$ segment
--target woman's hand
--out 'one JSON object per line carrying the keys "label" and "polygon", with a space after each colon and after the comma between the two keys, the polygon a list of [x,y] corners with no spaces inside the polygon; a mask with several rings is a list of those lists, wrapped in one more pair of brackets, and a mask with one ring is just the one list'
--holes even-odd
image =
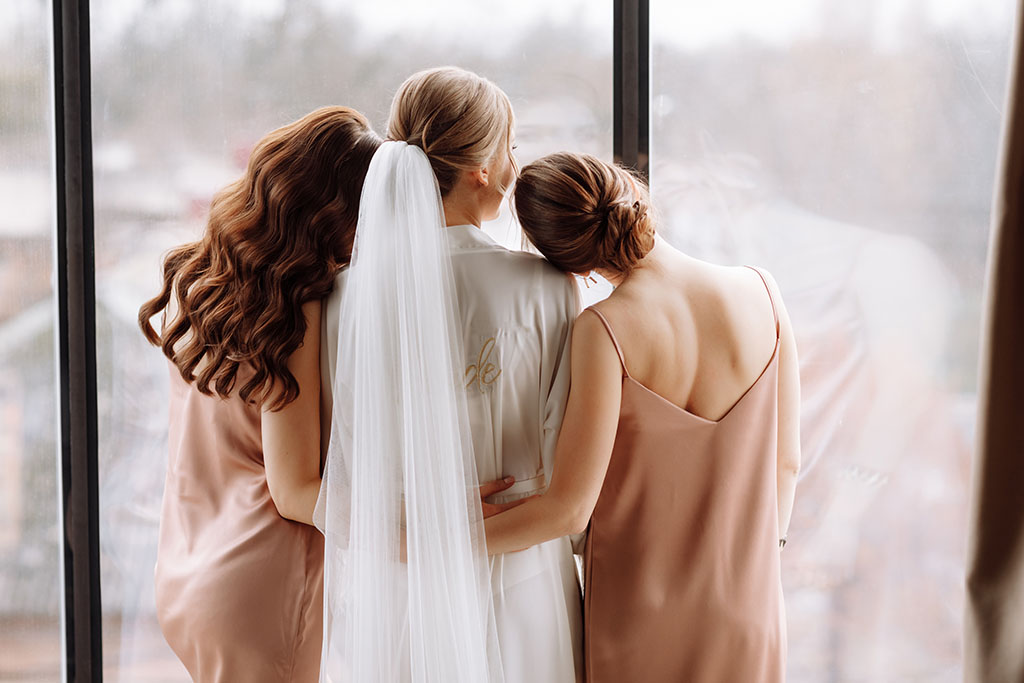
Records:
{"label": "woman's hand", "polygon": [[544,494],[528,498],[513,510],[486,519],[487,550],[492,555],[519,551],[555,538],[582,532],[586,529],[602,488],[614,445],[618,423],[623,379],[622,366],[613,342],[595,313],[580,315],[574,326],[571,344],[571,382],[565,414],[558,437],[550,483]]}
{"label": "woman's hand", "polygon": [[520,505],[533,497],[529,497],[505,503],[493,504],[487,503],[485,499],[495,494],[508,489],[516,482],[514,477],[508,476],[503,479],[495,480],[484,484],[479,487],[483,516],[485,519]]}

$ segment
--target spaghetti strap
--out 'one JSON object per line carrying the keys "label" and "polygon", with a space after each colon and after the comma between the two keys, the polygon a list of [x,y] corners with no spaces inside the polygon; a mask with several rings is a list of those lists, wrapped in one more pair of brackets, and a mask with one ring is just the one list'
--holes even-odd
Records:
{"label": "spaghetti strap", "polygon": [[763,272],[759,268],[752,266],[746,266],[758,274],[765,286],[772,307],[776,330],[777,338],[780,334],[780,322],[778,313],[771,288]]}
{"label": "spaghetti strap", "polygon": [[624,376],[629,378],[629,374],[626,365],[623,352],[610,324],[602,313],[594,307],[590,307],[586,309],[596,314],[604,326],[614,346],[619,358]]}

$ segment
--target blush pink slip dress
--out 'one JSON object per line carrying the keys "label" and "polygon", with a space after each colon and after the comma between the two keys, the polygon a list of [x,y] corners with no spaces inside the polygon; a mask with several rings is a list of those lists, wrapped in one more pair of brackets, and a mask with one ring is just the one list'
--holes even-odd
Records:
{"label": "blush pink slip dress", "polygon": [[[166,640],[197,683],[316,683],[319,675],[322,617],[323,537],[316,528],[282,518],[270,496],[263,459],[260,408],[234,395],[227,399],[204,395],[183,380],[175,366],[171,365],[169,457],[160,528],[156,574],[157,615]],[[246,380],[240,369],[237,387]]]}
{"label": "blush pink slip dress", "polygon": [[623,369],[623,388],[618,429],[607,475],[592,517],[585,553],[585,655],[587,680],[593,683],[781,683],[785,680],[786,630],[780,576],[776,473],[779,351],[777,310],[775,351],[759,378],[722,418],[713,422],[677,406],[629,377],[622,351],[606,318],[593,308],[602,320],[617,350]]}

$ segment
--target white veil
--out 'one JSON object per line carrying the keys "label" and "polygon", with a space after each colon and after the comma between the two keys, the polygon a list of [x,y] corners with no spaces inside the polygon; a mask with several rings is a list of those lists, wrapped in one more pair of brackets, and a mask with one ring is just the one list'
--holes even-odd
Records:
{"label": "white veil", "polygon": [[362,192],[353,256],[342,296],[332,427],[323,486],[315,517],[325,537],[324,641],[320,680],[338,683],[502,683],[475,462],[462,380],[463,342],[440,196],[435,176],[423,150],[402,142],[385,142],[372,158]]}

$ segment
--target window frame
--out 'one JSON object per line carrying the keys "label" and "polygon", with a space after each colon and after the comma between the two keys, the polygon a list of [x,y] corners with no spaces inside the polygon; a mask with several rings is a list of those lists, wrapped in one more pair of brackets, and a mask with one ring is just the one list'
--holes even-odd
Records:
{"label": "window frame", "polygon": [[58,506],[61,534],[62,673],[65,681],[101,681],[103,667],[100,580],[97,389],[95,305],[95,265],[92,157],[89,0],[52,0],[52,41],[55,174],[55,253],[57,381],[60,437],[58,452],[60,492]]}

